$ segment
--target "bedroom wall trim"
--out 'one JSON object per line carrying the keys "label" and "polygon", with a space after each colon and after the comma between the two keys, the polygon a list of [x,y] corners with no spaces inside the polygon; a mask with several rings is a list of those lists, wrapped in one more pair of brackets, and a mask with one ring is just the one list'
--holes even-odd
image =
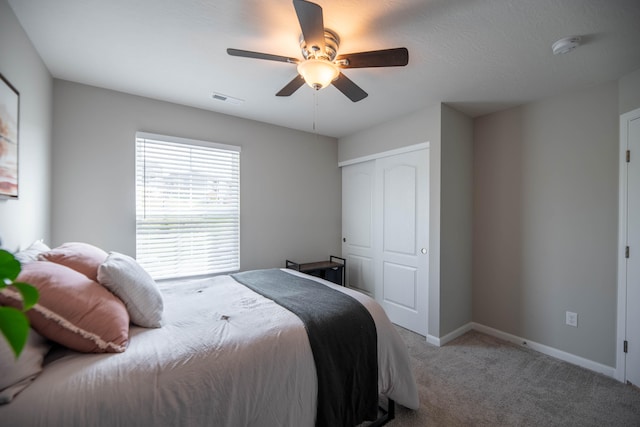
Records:
{"label": "bedroom wall trim", "polygon": [[625,375],[625,355],[622,346],[618,344],[623,342],[626,338],[626,303],[627,273],[625,252],[627,241],[627,170],[626,158],[627,142],[627,123],[632,115],[631,111],[620,115],[619,169],[619,201],[618,236],[617,275],[617,308],[616,331],[616,363],[615,378],[619,381],[624,381]]}
{"label": "bedroom wall trim", "polygon": [[394,155],[401,154],[418,150],[427,148],[431,147],[429,142],[424,142],[422,143],[416,144],[403,147],[396,149],[386,151],[365,156],[343,161],[338,163],[338,166],[341,167],[364,162],[377,159]]}
{"label": "bedroom wall trim", "polygon": [[525,347],[555,358],[605,375],[612,378],[616,378],[616,368],[612,367],[548,346],[484,325],[474,322],[470,322],[444,336],[439,338],[432,335],[427,335],[426,339],[428,343],[440,347],[450,342],[469,331],[474,330],[512,343],[519,346]]}
{"label": "bedroom wall trim", "polygon": [[439,338],[432,335],[427,335],[427,342],[431,344],[435,345],[439,347],[446,344],[451,341],[463,335],[467,332],[473,329],[472,327],[472,323],[468,323],[464,325],[449,333],[444,336]]}
{"label": "bedroom wall trim", "polygon": [[[631,327],[627,326],[629,321],[627,308],[628,304],[627,295],[629,283],[633,283],[633,274],[629,279],[629,267],[626,249],[631,246],[628,223],[629,219],[634,217],[634,213],[629,213],[629,194],[634,192],[629,190],[628,171],[627,150],[633,151],[631,144],[632,139],[629,134],[629,127],[632,121],[640,118],[640,108],[639,108],[620,115],[619,170],[619,201],[617,268],[617,280],[616,361],[615,378],[623,383],[626,379],[626,355],[622,344],[629,339],[628,334],[632,331]],[[633,152],[632,159],[636,158],[637,154]]]}
{"label": "bedroom wall trim", "polygon": [[530,348],[541,353],[584,368],[603,374],[615,379],[615,368],[569,353],[565,352],[561,350],[519,337],[475,322],[471,322],[471,329],[496,337],[520,346]]}

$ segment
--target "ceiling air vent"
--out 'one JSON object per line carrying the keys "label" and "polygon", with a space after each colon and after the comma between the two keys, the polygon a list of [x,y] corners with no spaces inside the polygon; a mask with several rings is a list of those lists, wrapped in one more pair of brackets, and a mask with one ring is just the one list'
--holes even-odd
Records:
{"label": "ceiling air vent", "polygon": [[244,100],[219,93],[215,93],[211,94],[213,99],[219,101],[234,105],[241,105],[244,101]]}

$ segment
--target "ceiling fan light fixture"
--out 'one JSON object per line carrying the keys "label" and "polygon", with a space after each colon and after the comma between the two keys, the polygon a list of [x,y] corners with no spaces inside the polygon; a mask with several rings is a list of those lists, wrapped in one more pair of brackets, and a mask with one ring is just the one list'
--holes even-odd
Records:
{"label": "ceiling fan light fixture", "polygon": [[290,96],[306,83],[317,91],[331,84],[353,102],[359,102],[369,95],[340,71],[345,68],[362,68],[407,66],[409,57],[408,51],[405,47],[350,53],[337,56],[340,40],[338,34],[331,30],[324,27],[324,21],[322,7],[308,0],[293,0],[293,5],[300,25],[301,33],[299,42],[303,59],[246,50],[227,48],[227,54],[234,56],[297,64],[298,74],[279,91],[274,95],[280,97],[286,97]]}
{"label": "ceiling fan light fixture", "polygon": [[327,60],[319,59],[308,59],[298,64],[297,71],[304,79],[308,85],[316,90],[324,88],[337,78],[340,72],[335,64]]}

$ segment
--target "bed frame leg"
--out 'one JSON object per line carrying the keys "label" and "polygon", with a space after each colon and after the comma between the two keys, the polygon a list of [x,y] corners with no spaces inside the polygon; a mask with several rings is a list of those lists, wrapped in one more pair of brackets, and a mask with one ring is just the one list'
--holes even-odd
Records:
{"label": "bed frame leg", "polygon": [[395,401],[391,399],[387,398],[388,402],[386,410],[381,406],[378,407],[382,415],[366,427],[380,427],[386,424],[395,418]]}

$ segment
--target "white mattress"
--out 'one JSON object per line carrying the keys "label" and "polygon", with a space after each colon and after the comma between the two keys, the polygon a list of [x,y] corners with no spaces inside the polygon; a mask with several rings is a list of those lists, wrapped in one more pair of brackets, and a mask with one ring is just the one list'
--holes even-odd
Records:
{"label": "white mattress", "polygon": [[[186,426],[214,425],[219,426],[313,426],[315,419],[317,386],[314,362],[306,332],[301,320],[286,309],[239,284],[227,275],[213,278],[191,280],[178,286],[161,285],[165,301],[163,327],[158,329],[131,328],[129,348],[122,354],[84,354],[66,350],[47,363],[41,375],[9,404],[0,406],[1,425],[30,426],[123,426],[127,425]],[[354,297],[368,309],[375,321],[378,337],[379,392],[406,407],[416,409],[420,404],[405,345],[380,306],[372,299],[358,292],[312,278]],[[311,277],[291,270],[283,270],[293,274]]]}

